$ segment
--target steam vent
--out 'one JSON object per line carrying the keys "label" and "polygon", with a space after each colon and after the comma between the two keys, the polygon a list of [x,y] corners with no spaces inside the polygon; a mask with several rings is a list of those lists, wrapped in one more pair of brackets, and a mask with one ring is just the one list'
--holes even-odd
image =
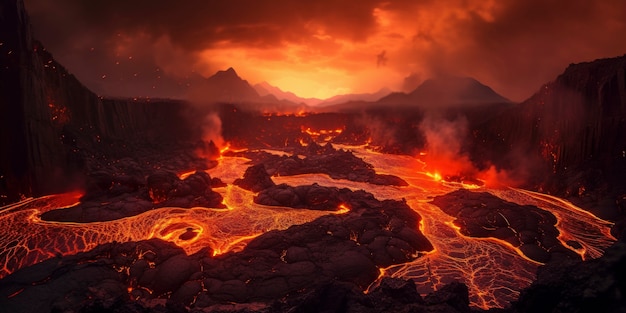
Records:
{"label": "steam vent", "polygon": [[[550,6],[531,11],[523,0],[492,6],[472,2],[445,5],[394,1],[351,4],[330,1],[281,3],[246,1],[237,4],[205,2],[82,1],[0,0],[0,312],[475,312],[626,312],[626,245],[623,240],[626,217],[626,55],[567,65],[572,59],[591,60],[626,52],[626,44],[613,42],[605,52],[603,32],[626,33],[626,4],[613,0],[554,13]],[[542,45],[552,41],[541,35],[517,35],[513,11],[544,12],[532,24],[554,27],[554,34],[579,27],[569,16],[590,18],[580,25],[604,25],[593,18],[602,8],[602,21],[614,21],[606,30],[588,29],[580,38],[595,38],[581,52],[556,61],[556,49],[533,55],[537,42],[521,42],[521,37],[542,37]],[[521,63],[507,57],[511,49],[528,57]],[[570,35],[561,42],[575,48]],[[495,33],[507,29],[514,38]],[[464,48],[450,49],[452,41]]]}

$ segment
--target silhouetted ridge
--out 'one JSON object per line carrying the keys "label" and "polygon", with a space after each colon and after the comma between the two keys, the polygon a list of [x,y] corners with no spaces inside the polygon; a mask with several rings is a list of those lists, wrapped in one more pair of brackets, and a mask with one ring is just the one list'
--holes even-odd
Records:
{"label": "silhouetted ridge", "polygon": [[483,103],[488,103],[509,102],[509,100],[496,93],[494,90],[473,78],[467,77],[461,77],[450,76],[442,78],[429,79],[424,82],[408,95],[411,97],[425,101],[439,101],[443,100],[452,104]]}
{"label": "silhouetted ridge", "polygon": [[240,78],[234,69],[231,67],[226,70],[218,72],[204,81],[201,85],[202,96],[209,100],[220,102],[236,103],[252,101],[260,101],[261,97],[247,81]]}
{"label": "silhouetted ridge", "polygon": [[454,107],[500,103],[510,103],[510,101],[497,93],[489,87],[472,78],[468,77],[446,76],[427,80],[410,93],[393,93],[380,99],[377,103],[406,105],[417,106],[423,108]]}

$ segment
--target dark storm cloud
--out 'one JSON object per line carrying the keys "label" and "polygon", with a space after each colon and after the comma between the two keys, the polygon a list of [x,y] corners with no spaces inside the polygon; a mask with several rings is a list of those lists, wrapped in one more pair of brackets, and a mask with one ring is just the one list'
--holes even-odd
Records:
{"label": "dark storm cloud", "polygon": [[[133,32],[138,31],[148,33],[155,37],[167,36],[176,44],[191,50],[206,48],[217,42],[224,41],[237,42],[247,45],[278,45],[285,41],[299,41],[307,38],[319,30],[323,30],[336,36],[350,40],[364,40],[375,24],[371,12],[377,1],[288,1],[284,0],[270,1],[243,0],[227,1],[188,0],[184,1],[152,0],[96,0],[92,1],[76,0],[56,0],[53,7],[42,0],[29,0],[28,7],[36,19],[42,18],[51,21],[55,20],[54,16],[65,15],[65,21],[55,21],[57,27],[73,28],[75,32],[92,33],[97,36],[110,35],[120,32]],[[65,33],[49,34],[56,41],[72,40],[72,34]]]}
{"label": "dark storm cloud", "polygon": [[[559,1],[553,0],[450,0],[446,1],[416,0],[324,0],[320,1],[266,0],[203,1],[127,0],[25,0],[35,28],[36,34],[56,57],[90,87],[112,93],[144,77],[149,77],[149,81],[142,81],[146,94],[153,92],[157,76],[168,74],[183,78],[194,71],[206,74],[222,68],[229,56],[233,55],[232,63],[239,71],[241,53],[230,53],[236,49],[250,49],[243,57],[256,59],[246,62],[265,69],[290,68],[306,71],[308,60],[312,70],[323,68],[341,72],[347,77],[354,74],[355,68],[377,68],[371,53],[386,50],[387,66],[377,67],[379,71],[395,72],[396,87],[402,87],[402,78],[411,75],[425,79],[439,73],[473,76],[514,100],[522,100],[558,74],[570,63],[620,55],[626,53],[626,0],[586,0]],[[357,85],[374,85],[363,76],[350,79],[351,86],[337,86],[354,90]],[[370,72],[367,79],[380,79],[382,85],[393,79]],[[226,51],[218,62],[209,55]],[[138,90],[127,87],[129,93]],[[158,67],[164,72],[154,73]]]}
{"label": "dark storm cloud", "polygon": [[[626,41],[620,38],[626,33],[626,1],[618,0],[593,1],[583,0],[563,1],[549,0],[496,1],[489,19],[470,10],[467,18],[452,17],[447,20],[449,33],[424,33],[416,32],[416,41],[432,42],[435,48],[418,56],[424,59],[430,75],[440,72],[462,73],[477,77],[514,100],[522,100],[527,97],[544,83],[556,77],[568,64],[621,55],[626,53]],[[451,33],[455,43],[453,47],[446,45],[446,38]]]}
{"label": "dark storm cloud", "polygon": [[[517,1],[503,10],[493,25],[478,23],[473,27],[477,47],[487,47],[482,55],[497,62],[482,62],[484,66],[488,66],[493,75],[510,84],[538,88],[542,81],[536,81],[537,78],[546,77],[552,78],[563,70],[567,64],[593,60],[597,58],[617,56],[626,53],[626,45],[620,34],[626,34],[626,1],[616,0],[592,1],[582,0],[566,1],[549,1],[532,0],[528,1]],[[518,94],[516,98],[522,98],[525,94]]]}

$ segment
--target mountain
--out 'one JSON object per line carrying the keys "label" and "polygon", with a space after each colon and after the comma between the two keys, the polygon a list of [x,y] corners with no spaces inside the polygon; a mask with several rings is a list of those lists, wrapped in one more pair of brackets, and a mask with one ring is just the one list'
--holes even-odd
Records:
{"label": "mountain", "polygon": [[359,101],[372,102],[378,101],[380,99],[391,94],[391,90],[387,88],[383,88],[378,91],[374,93],[347,94],[342,95],[338,95],[325,100],[318,106],[329,106],[336,105],[349,102],[355,102]]}
{"label": "mountain", "polygon": [[[472,78],[466,77],[445,76],[425,81],[410,93],[396,92],[389,93],[388,89],[383,89],[376,93],[370,94],[338,96],[338,100],[324,107],[325,102],[320,105],[326,111],[344,111],[366,110],[376,108],[395,108],[405,110],[418,110],[428,111],[433,109],[454,110],[460,110],[464,111],[489,108],[500,110],[499,106],[503,104],[512,104],[509,100],[498,94],[489,87]],[[493,109],[490,114],[496,113]]]}
{"label": "mountain", "polygon": [[240,109],[264,113],[276,113],[293,114],[299,112],[311,111],[308,106],[304,101],[295,102],[277,96],[260,87],[253,87],[248,81],[241,78],[231,66],[226,70],[222,70],[217,72],[212,76],[201,81],[191,88],[189,98],[191,102],[204,106],[208,104],[223,104],[234,105]]}
{"label": "mountain", "polygon": [[347,94],[337,95],[327,99],[305,98],[300,97],[291,92],[284,91],[277,87],[273,86],[266,82],[264,82],[254,85],[255,90],[261,95],[274,95],[277,99],[285,100],[296,103],[303,103],[313,107],[327,107],[341,104],[349,102],[362,101],[371,102],[376,101],[390,94],[391,90],[384,88],[374,93]]}
{"label": "mountain", "polygon": [[489,87],[470,77],[443,76],[425,81],[413,91],[409,93],[393,93],[380,99],[378,103],[386,104],[419,106],[425,108],[469,106],[485,104],[502,103],[509,103],[510,101],[498,94]]}
{"label": "mountain", "polygon": [[225,70],[216,72],[215,74],[200,82],[192,88],[191,94],[193,99],[211,102],[239,103],[248,102],[257,102],[262,101],[261,95],[245,80],[240,77],[232,67]]}
{"label": "mountain", "polygon": [[253,86],[260,96],[272,95],[278,99],[283,100],[289,101],[295,103],[303,103],[310,106],[315,106],[324,101],[319,99],[313,98],[303,98],[298,96],[291,92],[284,91],[279,88],[272,85],[264,81]]}

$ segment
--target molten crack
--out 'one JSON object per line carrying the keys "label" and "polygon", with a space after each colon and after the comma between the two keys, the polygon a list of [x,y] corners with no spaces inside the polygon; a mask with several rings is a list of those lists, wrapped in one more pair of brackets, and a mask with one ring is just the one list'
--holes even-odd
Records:
{"label": "molten crack", "polygon": [[[417,228],[427,236],[434,248],[432,252],[418,254],[414,261],[382,268],[378,279],[365,292],[375,287],[383,277],[398,277],[414,280],[420,293],[425,294],[436,290],[453,281],[461,281],[469,287],[471,305],[482,308],[504,307],[519,296],[519,291],[530,285],[535,278],[535,270],[539,264],[525,256],[518,248],[503,240],[492,238],[475,238],[463,235],[454,223],[455,218],[446,214],[430,202],[434,196],[443,195],[461,188],[481,189],[507,201],[535,206],[553,214],[558,220],[556,227],[560,233],[558,238],[564,246],[586,259],[598,258],[615,239],[610,233],[611,224],[559,198],[519,189],[508,188],[494,189],[462,182],[447,181],[439,175],[424,172],[424,163],[412,157],[382,154],[370,151],[362,147],[348,147],[382,174],[396,175],[410,184],[404,187],[379,185],[343,180],[335,180],[324,174],[310,174],[274,177],[275,184],[285,183],[294,186],[315,183],[324,186],[366,190],[379,199],[403,200],[423,218]],[[229,186],[213,189],[223,196],[226,209],[201,208],[159,208],[139,215],[107,222],[75,223],[42,221],[39,217],[44,212],[75,205],[82,195],[76,192],[31,199],[0,208],[0,224],[6,233],[0,240],[0,278],[16,270],[59,255],[67,255],[89,250],[102,243],[135,241],[157,238],[173,242],[190,254],[208,247],[213,256],[243,249],[249,241],[270,230],[279,230],[310,221],[327,214],[345,214],[351,209],[341,204],[336,212],[328,212],[265,206],[253,203],[254,193],[232,185],[234,179],[239,178],[248,166],[248,159],[235,157],[221,156],[218,166],[208,171],[211,176],[221,178]]]}

